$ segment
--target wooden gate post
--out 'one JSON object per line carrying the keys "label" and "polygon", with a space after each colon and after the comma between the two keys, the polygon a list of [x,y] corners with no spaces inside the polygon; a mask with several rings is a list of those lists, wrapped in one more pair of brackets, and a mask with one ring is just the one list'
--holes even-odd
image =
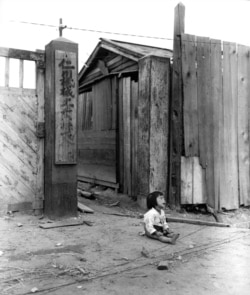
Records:
{"label": "wooden gate post", "polygon": [[45,214],[51,218],[77,216],[77,113],[78,91],[78,45],[62,37],[52,41],[45,47],[46,61],[45,88],[45,199],[44,210]]}
{"label": "wooden gate post", "polygon": [[181,3],[175,7],[174,32],[173,57],[172,82],[172,95],[171,110],[170,143],[170,161],[169,182],[169,186],[168,203],[173,207],[179,207],[181,202],[181,159],[183,143],[183,109],[182,76],[181,53],[181,33],[184,33],[185,21],[185,6]]}
{"label": "wooden gate post", "polygon": [[157,190],[162,191],[165,195],[167,187],[168,163],[168,148],[169,126],[169,106],[170,72],[170,59],[154,56],[148,56],[139,60],[139,86],[138,109],[138,203],[145,208],[146,204],[146,195],[150,192]]}

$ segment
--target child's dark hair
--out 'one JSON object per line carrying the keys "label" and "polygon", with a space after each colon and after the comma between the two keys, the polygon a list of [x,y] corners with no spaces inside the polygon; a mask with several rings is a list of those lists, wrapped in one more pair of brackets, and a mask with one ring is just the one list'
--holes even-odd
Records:
{"label": "child's dark hair", "polygon": [[155,191],[151,193],[147,196],[147,207],[148,209],[155,208],[157,205],[157,197],[162,196],[163,194],[163,193],[159,191]]}

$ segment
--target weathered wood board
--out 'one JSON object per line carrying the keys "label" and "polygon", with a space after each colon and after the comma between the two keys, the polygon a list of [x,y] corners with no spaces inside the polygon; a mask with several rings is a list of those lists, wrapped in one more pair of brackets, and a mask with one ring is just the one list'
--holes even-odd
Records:
{"label": "weathered wood board", "polygon": [[199,133],[198,137],[199,141],[199,150],[200,162],[203,168],[205,168],[205,186],[206,192],[207,202],[210,206],[214,207],[214,154],[213,134],[214,130],[213,105],[213,99],[211,96],[211,78],[213,74],[211,71],[211,43],[209,38],[201,37],[197,37],[197,69],[198,91],[198,106],[199,128]]}
{"label": "weathered wood board", "polygon": [[206,168],[207,164],[208,164],[207,159],[207,155],[209,147],[208,146],[208,142],[213,139],[209,137],[209,126],[208,122],[209,118],[209,110],[208,110],[210,94],[209,95],[210,87],[210,53],[209,51],[210,47],[210,43],[209,38],[203,37],[197,37],[197,76],[198,86],[197,90],[198,94],[198,110],[199,116],[198,114],[199,132],[198,136],[199,144],[199,152],[200,162],[203,168]]}
{"label": "weathered wood board", "polygon": [[169,60],[158,57],[152,55],[141,59],[139,63],[139,78],[138,117],[138,182],[139,194],[144,197],[150,192],[156,190],[162,191],[165,195],[167,187],[166,183],[168,175],[168,161],[169,115],[169,82],[170,78],[169,71]]}
{"label": "weathered wood board", "polygon": [[131,195],[133,196],[137,196],[137,184],[138,164],[138,82],[136,82],[132,81],[131,86]]}
{"label": "weathered wood board", "polygon": [[192,157],[187,157],[189,158],[183,157],[181,157],[181,204],[192,204],[193,202],[193,174]]}
{"label": "weathered wood board", "polygon": [[249,101],[250,87],[250,48],[242,45],[238,45],[238,147],[239,179],[240,205],[250,205],[250,164],[249,133],[249,109],[250,105]]}
{"label": "weathered wood board", "polygon": [[131,195],[131,115],[130,117],[131,111],[130,112],[131,102],[131,78],[129,77],[127,78],[123,78],[123,125],[124,147],[124,185],[123,192],[128,194]]}
{"label": "weathered wood board", "polygon": [[168,172],[168,168],[169,160],[168,162],[169,132],[169,114],[170,92],[170,60],[162,58],[153,57],[151,63],[151,72],[150,81],[151,85],[150,94],[150,115],[149,119],[150,123],[149,137],[150,135],[149,144],[149,161],[150,165],[149,178],[149,191],[151,192],[155,190],[161,191],[165,196],[166,190],[166,183]]}
{"label": "weathered wood board", "polygon": [[197,59],[196,54],[196,43],[195,36],[186,34],[182,34],[182,66],[183,88],[183,112],[184,128],[184,132],[185,156],[198,156],[198,126],[198,114],[197,91],[197,82],[196,63]]}
{"label": "weathered wood board", "polygon": [[139,78],[140,76],[139,85],[138,108],[138,167],[141,167],[138,171],[138,194],[143,195],[147,195],[149,192],[149,186],[150,164],[149,151],[150,131],[150,96],[151,86],[150,82],[151,78],[151,58],[144,58],[139,61]]}
{"label": "weathered wood board", "polygon": [[171,156],[170,159],[169,184],[169,189],[168,200],[171,205],[175,205],[179,206],[181,202],[181,161],[183,138],[183,98],[182,75],[181,50],[181,34],[185,32],[185,7],[181,2],[175,7],[174,26],[174,33],[173,40],[174,38],[173,48],[172,89],[172,98],[173,96],[171,111],[171,123],[170,146],[170,152]]}
{"label": "weathered wood board", "polygon": [[205,171],[201,166],[198,157],[193,157],[193,182],[192,180],[193,186],[192,203],[195,204],[203,204],[207,203],[205,181]]}
{"label": "weathered wood board", "polygon": [[118,127],[117,125],[118,131],[118,140],[117,138],[118,144],[118,154],[119,152],[118,159],[119,157],[118,164],[118,180],[120,187],[121,191],[125,190],[124,189],[124,139],[123,134],[124,130],[123,121],[123,80],[122,78],[118,80]]}
{"label": "weathered wood board", "polygon": [[211,95],[213,106],[213,118],[214,122],[213,129],[213,140],[214,148],[213,146],[214,156],[214,207],[216,210],[219,208],[220,188],[220,170],[223,164],[223,154],[221,150],[223,144],[222,140],[223,120],[223,107],[222,84],[222,70],[221,47],[221,40],[210,39],[211,47]]}
{"label": "weathered wood board", "polygon": [[77,95],[78,91],[77,86],[77,76],[76,53],[57,50],[55,52],[55,75],[56,79],[55,88],[55,164],[76,164],[77,158],[77,121],[76,123],[77,115]]}
{"label": "weathered wood board", "polygon": [[[44,136],[38,139],[37,150],[37,159],[36,163],[37,165],[36,192],[35,199],[33,202],[33,208],[36,209],[43,209],[44,191]],[[44,86],[44,69],[37,66],[36,72],[37,106],[37,121],[36,123],[37,129],[39,124],[45,125],[44,124],[45,120],[44,111],[44,105],[45,101],[44,96],[45,91]]]}
{"label": "weathered wood board", "polygon": [[237,146],[237,103],[237,65],[236,44],[223,42],[223,111],[223,120],[224,124],[223,129],[223,150],[224,158],[222,170],[220,176],[221,181],[220,192],[220,204],[221,208],[238,208],[239,204],[238,185],[238,176],[237,153],[238,155]]}
{"label": "weathered wood board", "polygon": [[39,227],[44,229],[48,229],[62,227],[72,226],[83,225],[84,223],[84,221],[82,220],[73,220],[69,219],[71,220],[66,220],[58,221],[50,223],[40,224]]}

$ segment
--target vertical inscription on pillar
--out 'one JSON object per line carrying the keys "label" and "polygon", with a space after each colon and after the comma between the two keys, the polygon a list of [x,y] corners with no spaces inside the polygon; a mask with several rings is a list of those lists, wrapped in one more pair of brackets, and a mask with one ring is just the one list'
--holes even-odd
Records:
{"label": "vertical inscription on pillar", "polygon": [[55,123],[55,164],[76,164],[77,151],[76,124],[77,100],[77,76],[76,53],[57,50],[55,52]]}

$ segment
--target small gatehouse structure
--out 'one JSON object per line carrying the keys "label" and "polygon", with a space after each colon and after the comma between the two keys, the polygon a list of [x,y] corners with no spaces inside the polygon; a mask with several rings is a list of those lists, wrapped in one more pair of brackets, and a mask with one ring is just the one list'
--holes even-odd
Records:
{"label": "small gatehouse structure", "polygon": [[[80,180],[115,188],[121,192],[133,196],[149,191],[152,187],[166,191],[167,148],[168,136],[161,136],[168,133],[168,125],[169,79],[171,50],[149,46],[105,39],[100,39],[100,41],[79,73],[78,135],[78,179]],[[160,140],[164,146],[159,149]]]}

